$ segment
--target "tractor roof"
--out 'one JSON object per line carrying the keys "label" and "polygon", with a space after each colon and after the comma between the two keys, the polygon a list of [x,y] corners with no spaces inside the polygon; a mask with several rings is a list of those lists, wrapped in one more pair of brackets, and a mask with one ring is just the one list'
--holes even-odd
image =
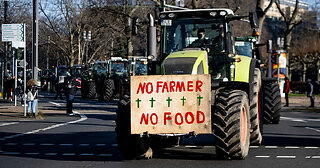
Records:
{"label": "tractor roof", "polygon": [[179,10],[169,11],[161,12],[161,14],[174,13],[185,13],[183,14],[190,13],[204,13],[204,12],[206,13],[215,12],[219,13],[223,11],[227,12],[226,13],[225,15],[227,16],[230,15],[234,15],[233,11],[231,9],[223,8],[214,8],[212,9],[193,9]]}

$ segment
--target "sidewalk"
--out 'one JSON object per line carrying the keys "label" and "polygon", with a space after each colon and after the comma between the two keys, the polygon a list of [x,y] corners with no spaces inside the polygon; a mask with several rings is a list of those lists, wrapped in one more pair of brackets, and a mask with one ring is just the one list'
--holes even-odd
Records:
{"label": "sidewalk", "polygon": [[[14,102],[8,101],[4,101],[1,97],[0,99],[0,122],[3,121],[10,121],[31,120],[43,120],[46,115],[58,114],[59,115],[64,115],[66,114],[65,107],[58,107],[52,104],[45,103],[40,99],[47,99],[45,98],[40,98],[39,109],[38,114],[36,118],[28,118],[24,117],[24,107],[20,105],[16,106],[14,106]],[[288,111],[307,112],[315,112],[320,114],[320,97],[316,97],[315,102],[315,107],[311,108],[310,105],[310,99],[306,97],[289,97],[289,107],[283,107],[285,104],[285,100],[286,99],[282,98],[282,111],[284,112]]]}
{"label": "sidewalk", "polygon": [[316,97],[315,100],[315,107],[309,107],[311,103],[310,102],[310,98],[306,97],[307,96],[291,97],[289,95],[289,107],[283,107],[285,104],[285,98],[283,98],[281,99],[282,105],[282,111],[289,111],[306,112],[315,112],[320,114],[320,97]]}
{"label": "sidewalk", "polygon": [[36,118],[30,118],[24,117],[24,106],[20,106],[19,102],[17,106],[14,106],[14,102],[8,101],[6,101],[1,98],[0,99],[0,122],[3,121],[8,121],[35,120],[43,120],[47,114],[53,115],[51,114],[65,115],[66,113],[64,107],[56,107],[56,106],[52,104],[44,103],[41,100],[43,98],[40,98],[40,103],[37,105],[39,105],[38,110],[38,116],[37,114]]}

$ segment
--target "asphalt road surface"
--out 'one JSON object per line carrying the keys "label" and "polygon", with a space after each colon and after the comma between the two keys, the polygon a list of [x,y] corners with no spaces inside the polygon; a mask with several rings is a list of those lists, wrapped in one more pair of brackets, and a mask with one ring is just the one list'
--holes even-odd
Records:
{"label": "asphalt road surface", "polygon": [[[283,110],[280,124],[274,125],[264,125],[263,145],[259,147],[255,146],[250,146],[249,156],[244,160],[219,160],[215,154],[215,149],[213,145],[214,140],[212,135],[200,135],[195,138],[183,139],[180,146],[165,149],[161,155],[154,155],[153,159],[145,160],[123,160],[121,157],[117,148],[115,129],[115,123],[117,103],[113,102],[108,103],[95,100],[83,100],[77,97],[74,104],[74,109],[78,114],[71,117],[61,113],[45,114],[44,119],[29,119],[13,121],[0,121],[0,168],[16,167],[32,168],[43,167],[47,168],[54,167],[126,167],[135,168],[148,167],[157,168],[164,167],[168,168],[173,167],[196,168],[209,167],[232,167],[261,168],[265,167],[298,168],[311,168],[319,167],[320,161],[320,111],[314,111],[299,110],[287,108]],[[65,109],[65,100],[53,100],[52,96],[41,96],[40,100],[41,106],[50,110],[59,109]]]}

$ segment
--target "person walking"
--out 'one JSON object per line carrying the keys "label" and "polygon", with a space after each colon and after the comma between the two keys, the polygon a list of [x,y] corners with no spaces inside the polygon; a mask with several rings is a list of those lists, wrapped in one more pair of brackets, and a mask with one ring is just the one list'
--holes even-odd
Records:
{"label": "person walking", "polygon": [[[35,114],[36,112],[37,98],[38,89],[36,85],[36,80],[32,79],[30,79],[27,83],[27,101],[28,105],[27,112],[27,117],[34,117],[35,119],[36,115]],[[32,109],[32,115],[30,112]]]}
{"label": "person walking", "polygon": [[288,78],[286,77],[285,76],[285,81],[284,86],[283,93],[285,93],[285,97],[286,103],[285,107],[288,107],[289,105],[289,97],[288,97],[290,86],[290,82]]}
{"label": "person walking", "polygon": [[311,105],[308,107],[314,107],[314,98],[315,100],[314,94],[314,90],[313,85],[311,79],[308,79],[307,82],[308,87],[307,90],[307,97],[311,98],[310,99],[310,101]]}
{"label": "person walking", "polygon": [[68,73],[67,78],[66,76],[64,80],[65,84],[65,93],[67,101],[66,111],[67,115],[71,115],[70,116],[74,115],[73,110],[72,112],[74,97],[76,93],[76,87],[78,84],[78,83],[75,78],[75,77],[72,76],[70,72],[70,69],[68,69]]}
{"label": "person walking", "polygon": [[60,99],[63,100],[62,95],[62,91],[64,86],[64,82],[60,81],[56,82],[55,80],[54,84],[55,82],[55,88],[56,94],[54,98],[55,101],[58,97],[59,95],[60,97]]}

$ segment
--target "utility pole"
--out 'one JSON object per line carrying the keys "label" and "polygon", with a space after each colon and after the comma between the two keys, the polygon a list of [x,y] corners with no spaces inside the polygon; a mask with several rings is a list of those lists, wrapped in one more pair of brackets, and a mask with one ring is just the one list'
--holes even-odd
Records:
{"label": "utility pole", "polygon": [[39,9],[39,5],[38,0],[33,0],[33,24],[32,29],[33,33],[32,34],[32,45],[33,43],[32,50],[32,65],[33,79],[37,81],[38,81],[38,27]]}
{"label": "utility pole", "polygon": [[46,68],[48,71],[49,67],[49,54],[50,40],[50,36],[48,36],[47,45],[47,63]]}
{"label": "utility pole", "polygon": [[[37,83],[38,86],[38,24],[39,18],[39,4],[38,0],[33,0],[33,15],[32,32],[32,66],[33,78]],[[35,113],[38,113],[38,103],[36,103]]]}
{"label": "utility pole", "polygon": [[[5,78],[7,75],[7,71],[8,67],[7,68],[8,64],[7,66],[8,62],[8,42],[5,42],[5,52],[4,67],[4,74]],[[10,0],[4,0],[4,24],[7,24],[8,6],[8,1]]]}

